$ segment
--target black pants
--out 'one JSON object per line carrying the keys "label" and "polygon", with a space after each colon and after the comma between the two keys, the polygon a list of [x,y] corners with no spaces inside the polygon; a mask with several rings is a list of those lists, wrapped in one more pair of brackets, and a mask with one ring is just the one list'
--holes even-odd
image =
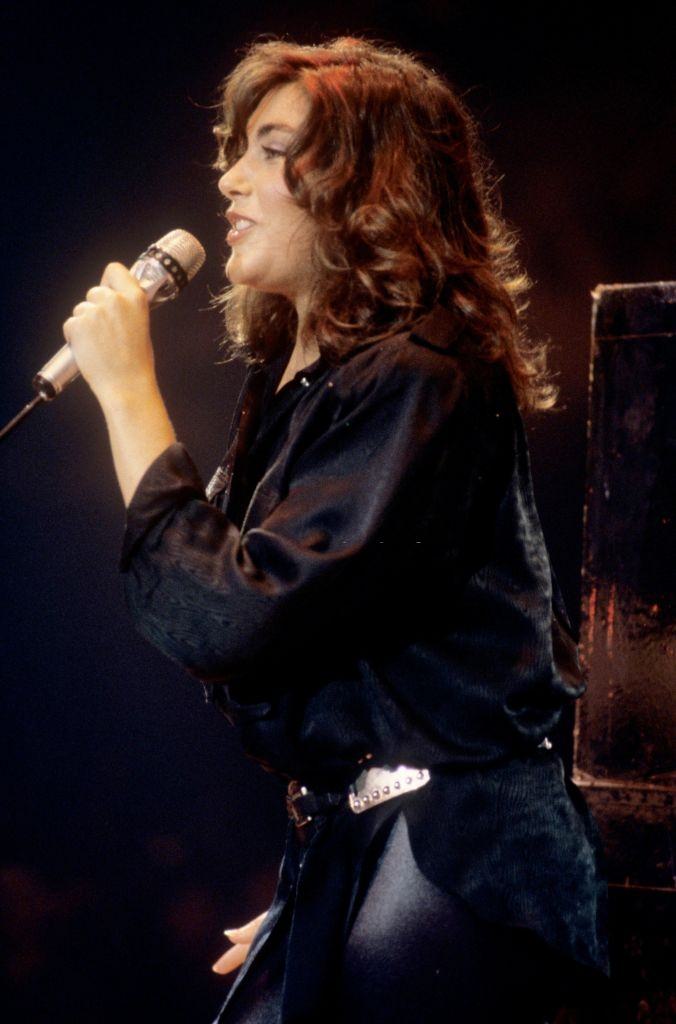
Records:
{"label": "black pants", "polygon": [[[332,963],[333,984],[316,1015],[297,1018],[323,1024],[542,1024],[553,1019],[558,1006],[580,989],[583,976],[576,965],[558,955],[530,931],[481,921],[458,895],[440,890],[418,869],[410,849],[405,815],[400,814],[381,833],[384,839],[373,844],[370,863],[364,865],[364,885],[353,911],[347,942]],[[292,927],[293,905],[288,902],[242,986],[218,1020],[218,1024],[280,1024],[284,985],[291,955],[295,964],[311,954],[315,935],[305,933],[290,955],[288,936]],[[284,1018],[293,1024],[295,1016]]]}
{"label": "black pants", "polygon": [[555,1011],[559,996],[562,966],[555,954],[530,931],[482,922],[457,895],[440,891],[419,871],[411,854],[404,815],[399,817],[390,833],[351,930],[340,975],[337,1018],[353,1024],[436,1022],[455,1024],[541,1024]]}

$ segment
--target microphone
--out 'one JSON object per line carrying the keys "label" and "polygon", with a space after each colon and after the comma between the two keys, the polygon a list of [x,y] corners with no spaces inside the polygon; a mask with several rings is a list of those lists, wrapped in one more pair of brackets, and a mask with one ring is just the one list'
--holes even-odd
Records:
{"label": "microphone", "polygon": [[[194,236],[185,230],[175,229],[147,248],[138,258],[130,269],[130,273],[136,278],[148,297],[151,309],[175,297],[192,279],[203,266],[206,256],[204,248]],[[38,400],[50,401],[63,391],[65,387],[80,375],[69,345],[67,342],[41,369],[32,380],[33,387],[38,393]]]}

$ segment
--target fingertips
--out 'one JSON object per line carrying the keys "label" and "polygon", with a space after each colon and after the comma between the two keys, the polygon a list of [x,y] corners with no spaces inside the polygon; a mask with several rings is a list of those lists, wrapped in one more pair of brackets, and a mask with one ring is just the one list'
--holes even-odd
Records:
{"label": "fingertips", "polygon": [[245,959],[249,947],[245,945],[236,945],[224,954],[213,964],[211,969],[215,973],[223,975],[231,972],[239,967]]}
{"label": "fingertips", "polygon": [[262,923],[267,915],[267,910],[244,925],[236,928],[225,929],[224,933],[229,940],[234,943],[251,942],[257,933]]}
{"label": "fingertips", "polygon": [[251,942],[258,929],[258,922],[251,922],[239,928],[227,929],[224,930],[224,934],[230,941],[234,943]]}

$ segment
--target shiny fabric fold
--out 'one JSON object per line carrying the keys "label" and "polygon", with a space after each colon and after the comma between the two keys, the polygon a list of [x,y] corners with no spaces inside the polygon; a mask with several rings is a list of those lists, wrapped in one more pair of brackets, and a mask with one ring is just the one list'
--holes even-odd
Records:
{"label": "shiny fabric fold", "polygon": [[[413,921],[386,923],[388,957],[379,958],[377,949],[368,952],[377,961],[368,969],[367,986],[400,988],[411,971],[411,987],[418,986],[416,965],[398,961],[397,948],[407,930],[417,926],[425,936],[424,917],[433,911],[437,929],[452,926],[457,894],[471,915],[468,939],[486,922],[483,934],[500,944],[499,960],[516,973],[515,977],[485,975],[496,987],[496,1013],[485,1020],[544,1021],[535,1011],[540,1002],[555,1011],[559,1000],[577,999],[588,985],[603,984],[594,974],[604,940],[602,920],[587,949],[578,932],[571,953],[571,936],[566,933],[557,892],[565,883],[580,906],[597,897],[592,846],[586,865],[577,860],[581,835],[595,835],[568,805],[559,758],[545,751],[529,763],[505,765],[495,779],[496,801],[487,800],[478,775],[468,787],[459,786],[445,773],[433,773],[430,791],[421,790],[357,816],[344,807],[299,830],[290,822],[277,891],[262,928],[215,1024],[344,1024],[354,994],[350,990],[350,956],[364,957],[362,946],[354,941],[353,927],[360,927],[364,898],[377,879],[390,833],[395,825],[406,832],[412,858],[395,863],[397,886],[411,888],[410,901],[420,908]],[[498,819],[519,804],[528,806],[526,788],[535,786],[558,806],[556,812],[571,830],[567,853],[573,852],[570,875],[565,881],[557,877],[549,829],[533,836],[533,823],[525,813],[512,827]],[[495,841],[483,849],[467,850],[467,814],[491,815],[496,829]],[[419,1013],[400,1007],[400,1015],[385,1002],[373,1013],[373,1024],[418,1020]],[[435,1003],[429,991],[421,1004],[432,1020],[445,1019],[448,1002]],[[468,1010],[466,1017],[457,1002],[453,1019],[465,1024],[485,1019]],[[448,842],[448,819],[457,813],[454,839]],[[421,971],[427,956],[423,940],[416,958]],[[394,960],[397,976],[388,987],[387,971]],[[482,998],[469,992],[470,1005],[476,1009]],[[533,841],[542,843],[538,859],[532,857]],[[528,873],[536,876],[524,885]]]}

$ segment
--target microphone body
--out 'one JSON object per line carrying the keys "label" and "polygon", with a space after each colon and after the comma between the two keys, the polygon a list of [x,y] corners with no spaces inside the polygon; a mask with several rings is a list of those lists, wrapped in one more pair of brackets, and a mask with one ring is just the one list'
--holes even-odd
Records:
{"label": "microphone body", "polygon": [[[148,297],[151,309],[175,297],[195,275],[205,261],[205,252],[198,240],[187,231],[177,229],[164,236],[141,254],[130,270]],[[38,372],[31,383],[43,400],[50,401],[63,391],[65,387],[80,375],[69,344],[67,342]]]}

